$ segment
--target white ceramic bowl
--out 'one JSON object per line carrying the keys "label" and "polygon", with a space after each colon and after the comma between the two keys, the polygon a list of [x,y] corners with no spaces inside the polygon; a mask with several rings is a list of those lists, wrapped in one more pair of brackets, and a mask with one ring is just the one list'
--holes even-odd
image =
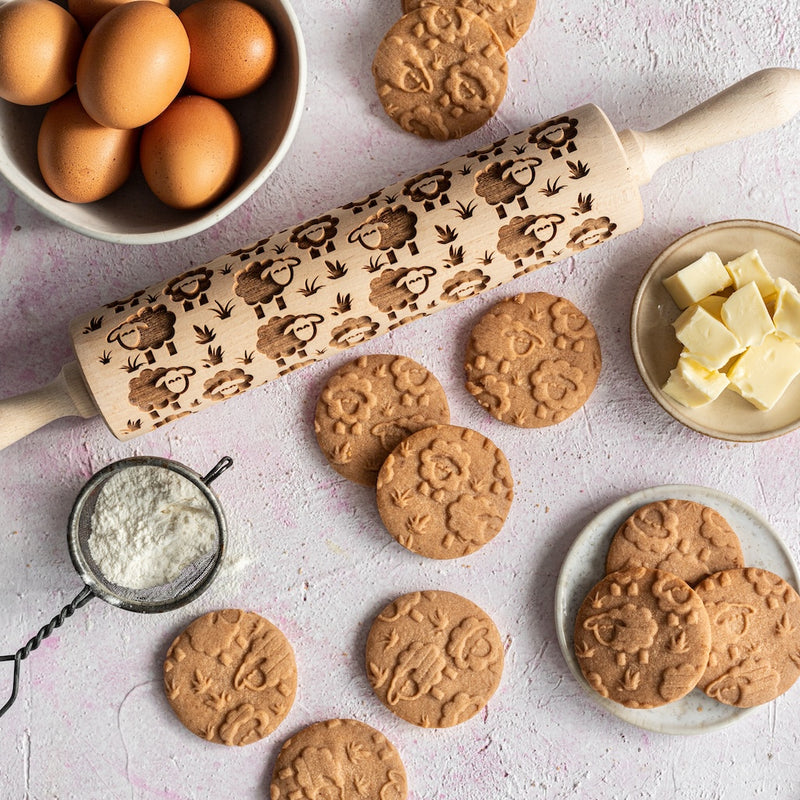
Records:
{"label": "white ceramic bowl", "polygon": [[768,440],[800,428],[800,377],[793,382],[775,406],[768,411],[759,410],[730,389],[726,389],[716,400],[698,408],[687,408],[663,392],[662,388],[677,361],[681,348],[671,325],[681,312],[661,282],[708,251],[716,251],[724,262],[755,248],[773,277],[783,277],[800,287],[800,233],[769,222],[754,220],[728,220],[711,224],[688,233],[666,248],[655,260],[643,278],[633,303],[631,319],[631,338],[634,357],[643,381],[657,402],[675,419],[696,431],[715,438],[732,441],[751,442]]}
{"label": "white ceramic bowl", "polygon": [[[45,215],[71,229],[94,238],[118,243],[145,244],[166,242],[190,236],[217,223],[247,200],[268,178],[286,154],[298,127],[306,88],[306,57],[301,29],[295,13],[287,0],[247,0],[265,15],[276,33],[279,51],[275,69],[265,84],[248,96],[224,103],[237,120],[242,134],[242,164],[234,187],[215,204],[199,210],[181,211],[164,206],[148,189],[138,168],[121,189],[103,200],[88,204],[75,204],[60,200],[48,188],[39,174],[36,151],[38,128],[47,107],[23,107],[0,100],[0,174],[17,194]],[[173,0],[170,7],[178,13],[192,0]]]}

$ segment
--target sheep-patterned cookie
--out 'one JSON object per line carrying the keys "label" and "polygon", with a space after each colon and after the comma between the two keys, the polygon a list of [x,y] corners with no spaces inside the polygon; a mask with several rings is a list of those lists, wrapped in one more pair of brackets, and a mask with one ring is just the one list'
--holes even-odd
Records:
{"label": "sheep-patterned cookie", "polygon": [[376,498],[379,513],[387,529],[398,542],[411,551],[430,558],[445,559],[461,557],[476,551],[497,535],[506,520],[513,498],[513,480],[507,458],[491,440],[474,430],[453,425],[438,425],[419,431],[402,441],[386,459],[378,475]]}
{"label": "sheep-patterned cookie", "polygon": [[373,798],[377,800],[404,800],[407,796],[407,783],[405,769],[397,750],[379,731],[360,721],[349,719],[332,719],[312,724],[294,735],[283,744],[274,766],[270,788],[270,800],[356,800],[360,798]]}
{"label": "sheep-patterned cookie", "polygon": [[603,578],[587,595],[577,614],[574,631],[574,650],[582,672],[590,686],[602,696],[631,708],[654,708],[681,698],[696,686],[706,668],[711,642],[709,619],[702,601],[687,583],[671,573],[640,567],[616,572]]}
{"label": "sheep-patterned cookie", "polygon": [[208,613],[194,620],[171,644],[164,663],[164,685],[168,700],[179,719],[189,730],[208,741],[229,745],[247,745],[268,736],[283,720],[294,702],[297,684],[297,672],[293,650],[280,630],[258,614],[236,609],[226,609]]}
{"label": "sheep-patterned cookie", "polygon": [[447,8],[432,4],[406,13],[393,25],[379,45],[372,66],[378,96],[387,114],[406,130],[425,138],[448,139],[461,137],[477,129],[490,119],[500,105],[506,90],[508,67],[504,47],[492,27],[479,16],[464,8]]}
{"label": "sheep-patterned cookie", "polygon": [[592,323],[567,299],[542,292],[518,295],[501,301],[484,314],[472,330],[465,358],[466,388],[487,411],[501,421],[525,428],[545,427],[565,420],[582,406],[595,388],[602,364],[599,342]]}
{"label": "sheep-patterned cookie", "polygon": [[378,354],[359,357],[341,367],[330,376],[317,401],[314,425],[316,437],[321,450],[335,470],[345,477],[363,485],[374,486],[380,469],[385,459],[398,443],[411,434],[428,426],[449,422],[449,406],[443,389],[433,374],[414,360],[403,356]]}
{"label": "sheep-patterned cookie", "polygon": [[400,718],[423,727],[449,727],[468,720],[485,706],[499,685],[503,668],[504,652],[499,633],[492,619],[473,602],[454,593],[442,591],[424,591],[403,595],[387,606],[374,621],[369,633],[366,648],[366,662],[369,681],[381,701]]}
{"label": "sheep-patterned cookie", "polygon": [[711,623],[712,642],[708,665],[699,685],[707,695],[729,705],[745,708],[768,702],[787,691],[800,675],[800,596],[782,577],[757,567],[721,571],[707,578],[698,585],[697,592],[704,603]]}
{"label": "sheep-patterned cookie", "polygon": [[494,29],[506,50],[514,46],[529,27],[534,15],[537,0],[402,0],[403,13],[407,13],[422,6],[439,5],[446,8],[462,7],[479,15]]}
{"label": "sheep-patterned cookie", "polygon": [[692,501],[677,499],[667,499],[647,504],[637,509],[618,529],[611,541],[606,560],[606,573],[633,566],[651,567],[674,573],[693,586],[702,579],[718,571],[744,566],[744,558],[738,536],[720,513],[709,507]]}

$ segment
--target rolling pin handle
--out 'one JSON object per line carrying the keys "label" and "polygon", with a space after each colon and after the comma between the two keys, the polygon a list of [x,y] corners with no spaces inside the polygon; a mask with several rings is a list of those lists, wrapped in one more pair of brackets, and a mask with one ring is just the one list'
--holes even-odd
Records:
{"label": "rolling pin handle", "polygon": [[77,362],[70,362],[64,366],[56,379],[39,389],[17,396],[0,400],[0,450],[50,422],[65,416],[80,416],[86,419],[97,415],[99,412],[86,387]]}
{"label": "rolling pin handle", "polygon": [[627,156],[633,177],[642,185],[648,183],[657,169],[672,159],[767,130],[787,122],[800,111],[800,70],[789,68],[770,68],[754,73],[677,118],[653,131],[643,132],[628,130],[620,132],[619,137]]}

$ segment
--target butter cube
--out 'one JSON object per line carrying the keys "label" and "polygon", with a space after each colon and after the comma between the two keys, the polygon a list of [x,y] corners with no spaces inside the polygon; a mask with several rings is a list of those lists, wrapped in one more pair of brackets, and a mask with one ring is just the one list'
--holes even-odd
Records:
{"label": "butter cube", "polygon": [[664,286],[670,294],[680,309],[684,309],[708,296],[724,289],[732,284],[732,278],[716,252],[707,252],[698,259],[662,281]]}
{"label": "butter cube", "polygon": [[759,409],[768,410],[774,406],[794,379],[800,372],[800,346],[789,339],[782,338],[775,334],[768,334],[760,345],[755,345],[747,349],[734,363],[727,373],[731,388]]}
{"label": "butter cube", "polygon": [[800,294],[793,284],[783,278],[777,278],[778,293],[773,314],[773,320],[777,331],[795,340],[800,340]]}
{"label": "butter cube", "polygon": [[673,324],[677,338],[696,361],[711,370],[718,369],[727,363],[731,357],[741,352],[743,348],[737,338],[724,324],[698,305],[692,305],[683,312]]}
{"label": "butter cube", "polygon": [[716,399],[729,384],[727,376],[717,371],[707,369],[684,352],[679,359],[663,387],[663,391],[678,402],[690,408],[700,407]]}
{"label": "butter cube", "polygon": [[722,321],[721,309],[726,300],[726,297],[714,294],[701,299],[697,304],[717,319]]}
{"label": "butter cube", "polygon": [[774,332],[775,328],[765,303],[755,281],[751,281],[731,294],[724,302],[721,309],[721,319],[726,326],[738,339],[740,343],[746,347],[760,344],[768,333]]}
{"label": "butter cube", "polygon": [[725,267],[729,274],[735,289],[739,289],[751,281],[755,281],[762,296],[766,298],[775,293],[777,286],[764,265],[757,250],[753,249],[726,264]]}

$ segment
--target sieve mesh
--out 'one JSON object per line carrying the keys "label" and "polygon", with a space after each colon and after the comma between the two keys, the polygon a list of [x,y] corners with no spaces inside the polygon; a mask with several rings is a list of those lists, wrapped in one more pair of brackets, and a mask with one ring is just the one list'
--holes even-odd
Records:
{"label": "sieve mesh", "polygon": [[[220,504],[208,484],[230,465],[231,459],[222,459],[204,478],[179,463],[156,457],[134,457],[115,462],[94,475],[83,488],[74,505],[69,519],[68,542],[71,556],[76,570],[96,596],[114,605],[137,612],[161,612],[182,606],[198,596],[210,583],[222,562],[226,541],[226,525]],[[174,579],[168,583],[150,588],[131,588],[119,585],[106,577],[92,556],[89,544],[92,517],[101,491],[106,481],[122,470],[139,466],[154,466],[174,471],[194,484],[207,500],[213,511],[217,526],[217,546],[215,551],[201,557],[190,564]]]}

